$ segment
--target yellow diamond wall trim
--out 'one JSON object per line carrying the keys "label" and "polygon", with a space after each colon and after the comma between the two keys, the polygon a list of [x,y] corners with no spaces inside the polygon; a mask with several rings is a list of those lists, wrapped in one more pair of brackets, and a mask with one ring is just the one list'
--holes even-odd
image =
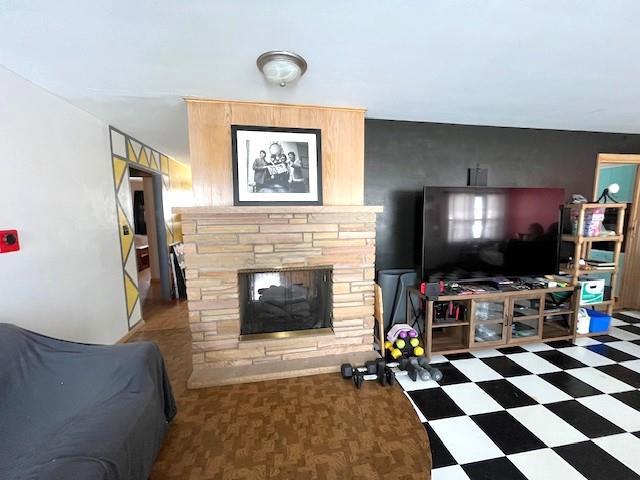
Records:
{"label": "yellow diamond wall trim", "polygon": [[125,288],[125,294],[127,306],[127,311],[129,318],[132,314],[135,306],[139,298],[139,294],[138,287],[128,273],[124,272]]}
{"label": "yellow diamond wall trim", "polygon": [[121,184],[128,165],[126,161],[119,158],[115,156],[112,156],[112,160],[113,166],[115,187],[117,191]]}
{"label": "yellow diamond wall trim", "polygon": [[[110,127],[111,145],[111,156],[115,198],[114,206],[117,211],[117,226],[121,245],[123,285],[129,328],[133,327],[142,317],[139,295],[134,247],[134,226],[129,183],[129,165],[161,176],[162,184],[163,205],[165,213],[165,226],[167,233],[167,246],[182,241],[182,232],[180,224],[171,212],[171,207],[178,206],[175,199],[186,195],[191,196],[191,171],[190,167],[177,161],[146,145],[114,127]],[[171,171],[177,172],[174,176]]]}
{"label": "yellow diamond wall trim", "polygon": [[145,166],[149,166],[149,159],[146,152],[146,148],[143,146],[139,157],[139,163]]}
{"label": "yellow diamond wall trim", "polygon": [[135,152],[130,140],[127,139],[127,160],[138,163],[137,162],[138,160],[136,152]]}

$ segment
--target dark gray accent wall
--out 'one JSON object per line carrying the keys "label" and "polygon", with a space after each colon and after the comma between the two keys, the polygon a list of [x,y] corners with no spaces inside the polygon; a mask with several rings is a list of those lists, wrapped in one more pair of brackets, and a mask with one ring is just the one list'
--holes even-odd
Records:
{"label": "dark gray accent wall", "polygon": [[592,193],[597,153],[640,153],[640,135],[474,126],[367,119],[365,123],[365,204],[383,205],[385,210],[379,218],[377,230],[376,269],[417,267],[420,263],[421,235],[421,198],[423,185],[442,186],[465,186],[467,178],[467,169],[479,165],[489,169],[488,185],[498,187],[524,186],[531,187],[564,187],[567,193],[581,193],[590,198]]}

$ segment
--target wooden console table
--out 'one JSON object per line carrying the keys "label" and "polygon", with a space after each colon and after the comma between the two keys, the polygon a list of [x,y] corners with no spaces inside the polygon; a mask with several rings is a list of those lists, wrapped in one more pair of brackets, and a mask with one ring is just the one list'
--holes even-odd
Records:
{"label": "wooden console table", "polygon": [[[524,290],[500,291],[472,294],[427,297],[414,288],[407,289],[407,323],[424,322],[424,341],[427,358],[431,358],[432,354],[448,354],[466,352],[472,350],[557,340],[572,340],[581,335],[576,334],[577,314],[579,307],[579,287],[574,286]],[[420,300],[416,306],[415,298]]]}

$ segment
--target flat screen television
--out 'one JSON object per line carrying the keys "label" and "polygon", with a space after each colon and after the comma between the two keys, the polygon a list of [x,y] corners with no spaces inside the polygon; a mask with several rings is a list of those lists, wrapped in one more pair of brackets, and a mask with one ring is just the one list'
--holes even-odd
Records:
{"label": "flat screen television", "polygon": [[540,275],[557,273],[559,268],[559,228],[560,206],[565,200],[564,188],[502,188],[480,187],[434,187],[424,186],[422,261],[422,280],[432,282],[443,280],[450,280],[499,276],[517,276]]}

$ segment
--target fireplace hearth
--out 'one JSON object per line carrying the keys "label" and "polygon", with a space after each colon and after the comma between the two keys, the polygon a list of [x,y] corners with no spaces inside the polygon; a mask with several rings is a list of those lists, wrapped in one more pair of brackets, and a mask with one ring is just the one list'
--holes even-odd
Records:
{"label": "fireplace hearth", "polygon": [[332,295],[332,269],[329,265],[310,268],[295,268],[266,270],[246,270],[238,272],[241,338],[253,338],[253,335],[310,330],[331,329]]}

